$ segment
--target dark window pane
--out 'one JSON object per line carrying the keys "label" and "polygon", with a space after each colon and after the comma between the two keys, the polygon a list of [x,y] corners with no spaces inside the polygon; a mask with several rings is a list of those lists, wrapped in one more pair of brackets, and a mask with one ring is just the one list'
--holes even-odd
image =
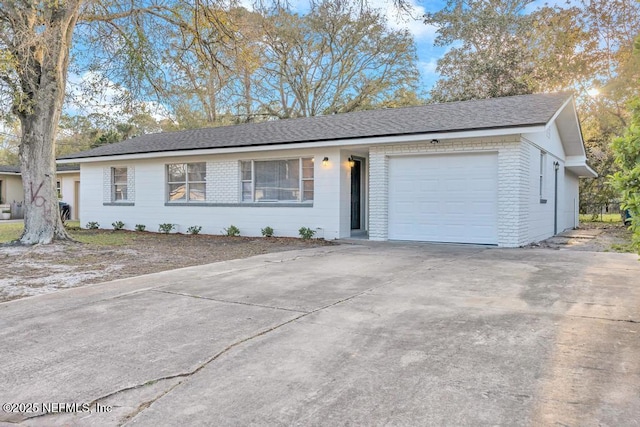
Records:
{"label": "dark window pane", "polygon": [[114,201],[127,200],[127,185],[114,185]]}
{"label": "dark window pane", "polygon": [[182,200],[182,201],[186,200],[186,188],[185,184],[169,184],[169,201],[177,201]]}
{"label": "dark window pane", "polygon": [[206,180],[206,163],[193,163],[188,165],[188,176],[190,182],[198,181],[202,182]]}
{"label": "dark window pane", "polygon": [[127,168],[112,168],[113,178],[113,182],[116,183],[126,183],[127,181]]}
{"label": "dark window pane", "polygon": [[185,164],[167,164],[168,174],[168,182],[186,182],[186,171]]}
{"label": "dark window pane", "polygon": [[205,192],[206,184],[189,184],[189,200],[194,201],[204,201],[206,197],[205,196]]}
{"label": "dark window pane", "polygon": [[241,164],[241,180],[245,181],[249,181],[252,179],[251,174],[251,162],[249,161],[242,161]]}
{"label": "dark window pane", "polygon": [[242,185],[242,200],[245,201],[251,201],[252,199],[251,182],[243,182]]}
{"label": "dark window pane", "polygon": [[314,188],[314,183],[311,179],[307,181],[303,181],[303,199],[304,201],[313,200]]}
{"label": "dark window pane", "polygon": [[254,162],[255,174],[255,197],[256,201],[264,200],[283,201],[287,201],[298,200],[299,188],[299,161],[296,159],[292,160],[265,161]]}

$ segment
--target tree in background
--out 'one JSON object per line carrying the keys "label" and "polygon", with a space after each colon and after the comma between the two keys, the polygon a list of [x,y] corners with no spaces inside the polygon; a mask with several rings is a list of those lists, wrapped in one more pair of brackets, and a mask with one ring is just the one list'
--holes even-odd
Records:
{"label": "tree in background", "polygon": [[301,117],[348,112],[378,104],[398,90],[415,91],[418,77],[415,48],[412,38],[408,32],[390,30],[386,25],[384,17],[377,12],[358,8],[344,3],[323,2],[313,6],[310,12],[303,16],[294,15],[281,10],[267,17],[264,22],[264,33],[265,55],[264,66],[257,70],[261,84],[259,96],[262,110],[277,118]]}
{"label": "tree in background", "polygon": [[634,237],[633,242],[640,254],[640,97],[631,103],[631,107],[632,115],[628,129],[623,136],[614,140],[612,146],[613,151],[615,154],[615,161],[620,170],[610,177],[613,185],[622,195],[622,207],[629,210],[631,214],[631,228]]}
{"label": "tree in background", "polygon": [[[609,177],[614,188],[621,193],[623,209],[628,209],[631,214],[631,227],[635,249],[640,253],[640,96],[636,96],[629,104],[631,113],[628,127],[622,137],[614,139],[612,146],[612,150],[615,156],[615,162],[619,170]],[[640,60],[640,35],[635,40],[633,53],[629,61],[633,65],[637,65]],[[640,78],[636,77],[636,83],[640,86]]]}
{"label": "tree in background", "polygon": [[451,46],[450,50],[438,61],[437,70],[441,76],[432,90],[431,95],[433,101],[442,102],[525,94],[543,91],[567,89],[590,73],[590,51],[594,44],[586,30],[579,26],[579,8],[543,7],[527,15],[526,9],[534,0],[448,0],[446,7],[439,11],[425,14],[425,23],[438,27],[435,46]]}
{"label": "tree in background", "polygon": [[[597,215],[610,206],[616,209],[620,201],[620,192],[610,185],[608,177],[619,170],[620,165],[615,159],[612,143],[615,139],[622,136],[629,125],[631,113],[628,107],[633,98],[640,96],[640,58],[632,53],[634,40],[640,32],[640,2],[633,0],[584,0],[582,11],[583,24],[597,42],[592,49],[592,66],[594,70],[589,79],[585,79],[578,91],[578,106],[587,155],[594,168],[599,174],[598,178],[580,180],[580,212]],[[594,88],[598,90],[588,96],[587,91]]]}
{"label": "tree in background", "polygon": [[[252,12],[240,7],[229,9],[218,8],[209,12],[210,18],[200,20],[198,32],[195,28],[181,28],[172,35],[170,45],[164,58],[166,72],[160,77],[166,80],[159,85],[166,88],[166,102],[173,106],[180,127],[213,126],[264,120],[344,112],[374,107],[383,104],[400,106],[404,102],[417,102],[416,88],[418,77],[413,39],[407,32],[390,30],[379,13],[345,2],[324,1],[313,4],[310,11],[303,15],[294,14],[282,7],[264,8]],[[197,37],[204,27],[211,33],[208,37]],[[217,46],[214,50],[209,44]]]}

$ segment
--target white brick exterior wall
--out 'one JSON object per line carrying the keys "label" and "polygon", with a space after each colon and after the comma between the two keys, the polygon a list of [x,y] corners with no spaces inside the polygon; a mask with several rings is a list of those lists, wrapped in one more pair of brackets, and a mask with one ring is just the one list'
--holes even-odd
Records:
{"label": "white brick exterior wall", "polygon": [[370,219],[369,236],[371,240],[388,240],[388,172],[389,158],[395,155],[449,153],[488,151],[498,152],[498,245],[504,247],[516,247],[526,243],[528,211],[527,206],[529,163],[527,148],[521,144],[519,135],[487,139],[482,138],[441,141],[438,145],[427,142],[416,144],[403,144],[371,146],[369,159],[370,169]]}
{"label": "white brick exterior wall", "polygon": [[111,167],[104,167],[103,170],[103,203],[110,203],[111,201]]}
{"label": "white brick exterior wall", "polygon": [[206,183],[207,181],[206,192],[206,196],[207,202],[218,203],[239,203],[239,182],[240,176],[239,165],[239,161],[234,160],[228,161],[211,161],[207,162]]}
{"label": "white brick exterior wall", "polygon": [[135,202],[135,167],[133,166],[127,166],[127,197],[128,197],[127,201],[130,202]]}

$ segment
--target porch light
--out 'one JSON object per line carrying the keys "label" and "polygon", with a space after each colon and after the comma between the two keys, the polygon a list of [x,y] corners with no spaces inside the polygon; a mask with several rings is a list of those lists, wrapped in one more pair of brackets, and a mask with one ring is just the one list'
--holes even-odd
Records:
{"label": "porch light", "polygon": [[433,139],[429,142],[431,142],[431,144],[438,144],[440,141],[437,139]]}
{"label": "porch light", "polygon": [[348,163],[349,167],[353,168],[355,165],[355,161],[351,155],[348,159]]}
{"label": "porch light", "polygon": [[323,166],[328,166],[329,162],[329,158],[328,157],[324,157],[323,161],[322,162]]}

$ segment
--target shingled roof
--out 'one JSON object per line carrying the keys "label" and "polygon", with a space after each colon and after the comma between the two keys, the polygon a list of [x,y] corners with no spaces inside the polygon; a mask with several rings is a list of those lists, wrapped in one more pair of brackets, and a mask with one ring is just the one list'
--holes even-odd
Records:
{"label": "shingled roof", "polygon": [[143,135],[123,142],[103,146],[90,150],[64,156],[59,159],[71,159],[173,151],[243,147],[354,139],[361,138],[410,135],[537,126],[546,124],[571,96],[567,93],[539,94],[427,105],[403,108],[360,111],[351,113],[272,121],[259,123]]}
{"label": "shingled roof", "polygon": [[[70,172],[79,171],[80,169],[79,165],[75,164],[74,165],[68,164],[70,165],[56,165],[56,172]],[[0,173],[6,173],[21,174],[21,170],[19,166],[0,165]]]}
{"label": "shingled roof", "polygon": [[20,172],[20,167],[16,166],[0,165],[0,173],[8,173],[19,174]]}

